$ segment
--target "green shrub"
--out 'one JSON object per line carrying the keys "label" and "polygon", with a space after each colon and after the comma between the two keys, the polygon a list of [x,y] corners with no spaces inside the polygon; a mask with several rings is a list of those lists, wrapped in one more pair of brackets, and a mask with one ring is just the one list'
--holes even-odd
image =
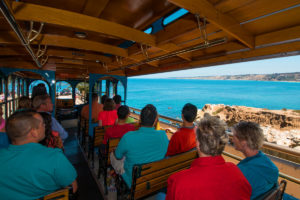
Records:
{"label": "green shrub", "polygon": [[220,108],[218,109],[214,112],[211,114],[216,115],[224,110],[224,108]]}
{"label": "green shrub", "polygon": [[300,110],[294,110],[294,112],[298,113],[299,114],[300,114]]}
{"label": "green shrub", "polygon": [[287,111],[287,109],[286,108],[282,108],[283,111]]}

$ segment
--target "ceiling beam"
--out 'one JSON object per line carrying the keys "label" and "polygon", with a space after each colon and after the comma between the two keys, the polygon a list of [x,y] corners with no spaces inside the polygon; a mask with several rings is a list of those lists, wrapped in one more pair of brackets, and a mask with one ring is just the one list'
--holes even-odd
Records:
{"label": "ceiling beam", "polygon": [[254,36],[241,26],[235,19],[228,15],[222,13],[215,8],[211,3],[206,0],[167,0],[170,2],[178,6],[186,9],[190,11],[191,13],[198,14],[202,17],[204,17],[211,23],[220,28],[240,41],[248,47],[250,48],[254,48]]}
{"label": "ceiling beam", "polygon": [[151,46],[155,46],[155,36],[147,34],[142,31],[138,30],[122,25],[112,22],[94,17],[89,16],[77,13],[59,9],[33,4],[17,2],[12,2],[12,8],[14,12],[14,16],[17,20],[42,22],[50,24],[68,27],[71,27],[75,29],[110,35],[123,39],[149,45]]}
{"label": "ceiling beam", "polygon": [[[128,57],[128,53],[126,49],[121,48],[114,46],[101,43],[82,39],[73,38],[65,36],[54,35],[46,34],[42,34],[38,37],[39,38],[31,43],[33,44],[37,44],[60,47],[71,48],[86,50],[94,51],[103,53],[107,53],[124,57]],[[7,44],[20,44],[20,43],[16,36],[13,32],[0,32],[0,43]]]}

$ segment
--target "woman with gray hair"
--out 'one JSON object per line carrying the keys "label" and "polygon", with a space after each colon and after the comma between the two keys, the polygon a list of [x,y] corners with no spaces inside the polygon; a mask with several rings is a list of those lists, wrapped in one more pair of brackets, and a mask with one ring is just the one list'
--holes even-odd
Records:
{"label": "woman with gray hair", "polygon": [[197,134],[196,143],[197,150],[199,157],[194,160],[190,168],[171,175],[168,180],[168,184],[166,200],[181,200],[212,199],[250,199],[251,193],[251,186],[236,165],[225,161],[221,155],[228,141],[228,137],[225,132],[225,123],[218,118],[206,115],[200,122],[196,131]]}
{"label": "woman with gray hair", "polygon": [[244,154],[246,158],[239,163],[238,166],[251,185],[252,191],[251,200],[265,193],[277,184],[279,174],[278,169],[270,159],[263,153],[258,150],[262,147],[264,139],[263,131],[258,124],[251,122],[241,121],[232,128],[233,136],[233,141],[236,150],[240,151]]}

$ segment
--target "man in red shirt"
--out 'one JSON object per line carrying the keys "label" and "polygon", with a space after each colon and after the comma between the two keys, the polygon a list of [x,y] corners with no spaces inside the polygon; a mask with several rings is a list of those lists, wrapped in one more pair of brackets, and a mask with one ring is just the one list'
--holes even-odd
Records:
{"label": "man in red shirt", "polygon": [[221,155],[228,141],[228,137],[225,132],[225,123],[216,117],[207,116],[201,120],[196,131],[197,136],[196,145],[199,157],[193,161],[190,169],[184,170],[171,175],[168,180],[168,184],[166,200],[185,200],[187,199],[192,200],[205,199],[214,200],[220,199],[224,200],[235,199],[243,200],[250,199],[252,189],[249,183],[237,166],[234,164],[229,162],[225,162],[224,158]]}
{"label": "man in red shirt", "polygon": [[128,106],[124,105],[122,106],[120,106],[117,111],[118,119],[118,123],[107,129],[105,134],[104,137],[103,144],[106,144],[108,139],[113,138],[120,138],[126,133],[130,131],[134,131],[135,129],[134,125],[132,124],[127,124],[126,121],[129,115],[129,110]]}
{"label": "man in red shirt", "polygon": [[183,126],[173,134],[169,143],[168,150],[166,156],[170,156],[188,151],[191,149],[196,147],[196,138],[195,127],[193,123],[197,115],[197,107],[192,104],[188,103],[186,104],[185,104],[182,110],[182,114]]}

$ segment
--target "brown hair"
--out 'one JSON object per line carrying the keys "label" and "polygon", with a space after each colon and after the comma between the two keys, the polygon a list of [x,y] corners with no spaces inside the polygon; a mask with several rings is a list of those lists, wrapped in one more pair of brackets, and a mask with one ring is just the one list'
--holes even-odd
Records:
{"label": "brown hair", "polygon": [[114,103],[113,99],[109,98],[107,98],[104,103],[103,110],[106,111],[110,111],[115,110],[116,105],[115,107],[115,101]]}
{"label": "brown hair", "polygon": [[6,132],[8,136],[12,141],[21,140],[33,129],[37,129],[39,128],[40,120],[39,120],[34,117],[34,115],[38,114],[37,112],[33,111],[20,111],[22,112],[17,112],[11,115],[7,120],[5,128],[6,128]]}
{"label": "brown hair", "polygon": [[196,134],[197,132],[197,139],[199,142],[200,151],[204,153],[205,154],[213,156],[221,155],[224,149],[226,144],[228,141],[228,137],[225,131],[226,127],[226,126],[225,122],[216,117],[210,116],[211,115],[206,115],[199,123],[197,129]]}
{"label": "brown hair", "polygon": [[257,150],[261,148],[263,144],[264,138],[263,130],[260,127],[258,123],[242,121],[232,127],[235,132],[235,136],[241,141],[246,141],[248,147],[253,150]]}
{"label": "brown hair", "polygon": [[30,98],[26,96],[21,96],[23,97],[20,97],[18,104],[18,109],[31,109],[32,107],[32,102]]}

